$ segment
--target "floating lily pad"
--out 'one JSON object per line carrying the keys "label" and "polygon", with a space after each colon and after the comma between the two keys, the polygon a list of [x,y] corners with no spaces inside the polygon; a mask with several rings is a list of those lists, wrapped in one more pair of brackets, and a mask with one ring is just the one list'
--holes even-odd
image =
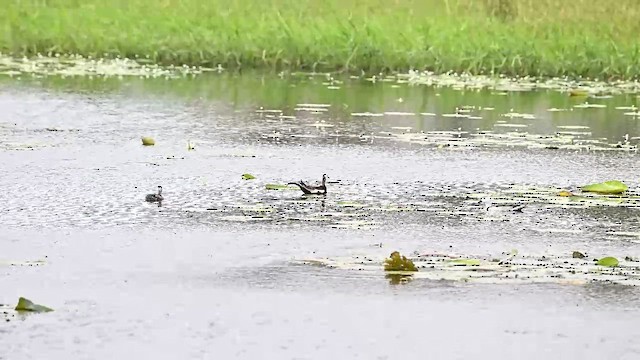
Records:
{"label": "floating lily pad", "polygon": [[453,259],[448,262],[454,264],[452,265],[461,266],[478,266],[481,264],[480,260],[476,259]]}
{"label": "floating lily pad", "polygon": [[608,267],[615,267],[619,265],[619,260],[614,257],[605,257],[598,260],[597,265]]}
{"label": "floating lily pad", "polygon": [[290,185],[278,184],[266,184],[265,187],[268,190],[280,190],[291,189],[292,187],[288,186]]}
{"label": "floating lily pad", "polygon": [[151,146],[155,145],[155,141],[153,138],[149,137],[147,137],[143,136],[142,138],[141,136],[142,144],[145,146]]}
{"label": "floating lily pad", "polygon": [[246,173],[242,175],[242,179],[245,180],[250,180],[255,179],[255,176],[251,175],[253,174]]}
{"label": "floating lily pad", "polygon": [[20,297],[17,305],[15,308],[16,311],[20,311],[41,312],[49,312],[54,310],[43,305],[35,304],[31,301],[23,297]]}
{"label": "floating lily pad", "polygon": [[580,89],[571,89],[569,93],[570,97],[585,97],[589,95],[588,91]]}
{"label": "floating lily pad", "polygon": [[620,194],[628,190],[628,186],[621,182],[617,180],[613,180],[600,183],[592,184],[581,187],[581,190],[585,192],[591,192],[603,194]]}
{"label": "floating lily pad", "polygon": [[391,253],[390,258],[385,259],[385,263],[384,267],[385,271],[418,271],[418,270],[412,261],[404,256],[400,255],[400,253],[396,251]]}

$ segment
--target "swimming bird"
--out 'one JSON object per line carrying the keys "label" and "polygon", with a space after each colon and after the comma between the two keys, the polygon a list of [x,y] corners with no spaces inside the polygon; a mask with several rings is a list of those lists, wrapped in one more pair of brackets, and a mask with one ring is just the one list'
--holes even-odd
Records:
{"label": "swimming bird", "polygon": [[295,185],[299,187],[304,194],[311,194],[315,195],[322,194],[326,194],[327,190],[326,185],[327,174],[323,174],[322,179],[322,184],[316,185],[308,184],[301,180],[297,182],[290,182],[287,184]]}
{"label": "swimming bird", "polygon": [[163,200],[162,191],[162,186],[158,186],[158,193],[156,194],[147,194],[145,198],[145,201],[150,202],[160,202]]}
{"label": "swimming bird", "polygon": [[526,206],[526,204],[494,204],[489,198],[485,198],[480,202],[484,205],[486,212],[521,212]]}

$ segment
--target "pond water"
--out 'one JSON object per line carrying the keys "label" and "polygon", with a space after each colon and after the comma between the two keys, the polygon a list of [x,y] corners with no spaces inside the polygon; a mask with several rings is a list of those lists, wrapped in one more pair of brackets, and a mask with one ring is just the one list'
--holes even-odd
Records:
{"label": "pond water", "polygon": [[[459,82],[409,81],[407,77],[371,79],[308,74],[274,75],[210,73],[175,78],[31,76],[12,73],[0,79],[0,209],[2,234],[0,238],[0,359],[111,359],[131,356],[164,359],[262,358],[293,359],[347,358],[386,359],[420,355],[427,358],[534,359],[548,355],[565,359],[596,358],[636,359],[640,354],[638,323],[640,235],[640,185],[637,146],[640,139],[638,87],[588,88],[589,96],[569,96],[564,86],[530,88],[521,82],[488,86]],[[381,261],[396,249],[421,266],[411,281],[396,283],[385,277]],[[295,187],[268,191],[265,186],[300,180],[318,182],[324,173],[329,176],[327,196],[304,196]],[[580,193],[580,185],[618,179],[630,187],[624,196]],[[20,295],[53,308],[55,312],[25,315],[12,310]],[[493,212],[490,204],[526,204],[522,212]],[[594,258],[618,257],[621,267],[611,269],[595,265]],[[163,204],[145,203],[144,197],[158,187],[163,186]],[[478,259],[480,266],[449,266],[452,258]],[[155,138],[155,146],[142,146],[141,135]],[[571,257],[574,250],[587,254],[583,260]],[[559,196],[564,188],[577,196]],[[246,172],[256,179],[242,180]]]}

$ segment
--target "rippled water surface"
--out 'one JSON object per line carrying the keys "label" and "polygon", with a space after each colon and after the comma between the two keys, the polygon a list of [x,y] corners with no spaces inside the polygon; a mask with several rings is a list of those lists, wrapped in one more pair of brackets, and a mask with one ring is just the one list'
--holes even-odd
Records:
{"label": "rippled water surface", "polygon": [[[355,358],[394,359],[403,356],[451,359],[536,359],[549,354],[566,360],[601,356],[630,360],[640,357],[638,321],[640,234],[638,93],[628,90],[571,97],[560,89],[536,90],[409,84],[402,79],[379,81],[306,75],[265,77],[253,74],[206,74],[182,79],[30,76],[0,77],[0,222],[3,230],[0,239],[0,359],[104,359],[136,357],[167,359],[262,358],[285,359]],[[412,281],[397,284],[384,277],[381,261],[395,249],[424,265]],[[270,191],[264,186],[298,180],[319,181],[325,172],[329,177],[327,196],[304,196],[294,187]],[[614,179],[630,186],[625,196],[580,193],[580,185]],[[10,310],[21,295],[56,309],[53,313],[23,315]],[[447,259],[460,257],[483,260],[479,268],[450,267]],[[596,266],[593,260],[606,256],[620,258],[620,267],[613,270]],[[493,212],[490,204],[526,204],[522,212]],[[161,184],[165,199],[160,206],[143,200]],[[155,146],[141,146],[141,135],[155,138]],[[587,254],[585,259],[572,259],[573,250]],[[558,196],[563,188],[578,196]],[[243,181],[246,172],[257,177]]]}

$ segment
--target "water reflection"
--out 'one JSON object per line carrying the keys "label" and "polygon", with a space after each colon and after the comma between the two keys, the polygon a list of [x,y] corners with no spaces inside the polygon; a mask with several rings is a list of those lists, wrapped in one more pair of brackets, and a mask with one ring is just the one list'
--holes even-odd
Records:
{"label": "water reflection", "polygon": [[640,287],[616,284],[602,283],[593,283],[577,288],[576,291],[580,294],[590,303],[604,309],[614,306],[617,308],[622,308],[635,311],[640,305]]}
{"label": "water reflection", "polygon": [[[412,132],[455,130],[470,133],[485,131],[507,132],[511,128],[495,127],[497,121],[524,127],[517,130],[537,134],[554,134],[567,130],[557,126],[587,126],[591,139],[606,139],[610,143],[624,142],[628,134],[632,144],[637,144],[640,126],[629,109],[638,108],[638,98],[631,93],[604,98],[588,98],[586,104],[599,104],[604,107],[583,107],[586,98],[568,96],[553,90],[519,91],[499,93],[489,90],[475,90],[446,87],[409,86],[390,82],[381,82],[374,85],[365,80],[347,80],[339,90],[328,90],[322,78],[301,76],[293,77],[281,77],[247,73],[243,74],[209,75],[168,81],[163,79],[133,79],[120,80],[115,78],[91,79],[85,77],[61,78],[53,76],[37,79],[23,78],[20,84],[10,79],[0,77],[5,92],[17,86],[37,86],[76,93],[103,94],[117,94],[140,101],[159,100],[184,103],[194,119],[200,119],[212,125],[210,114],[231,105],[230,111],[247,111],[261,109],[277,110],[283,115],[311,125],[318,120],[330,125],[341,126],[340,131],[359,136],[393,128],[410,128]],[[271,120],[281,121],[263,113],[255,117],[233,117],[223,126],[227,128],[240,127],[249,128],[258,124],[264,133],[272,132]],[[327,104],[323,111],[310,112],[299,104]],[[353,117],[352,113],[368,113],[383,116],[365,117]]]}
{"label": "water reflection", "polygon": [[385,278],[389,280],[389,284],[392,285],[406,284],[412,281],[413,279],[412,275],[392,274],[387,274],[386,273]]}

